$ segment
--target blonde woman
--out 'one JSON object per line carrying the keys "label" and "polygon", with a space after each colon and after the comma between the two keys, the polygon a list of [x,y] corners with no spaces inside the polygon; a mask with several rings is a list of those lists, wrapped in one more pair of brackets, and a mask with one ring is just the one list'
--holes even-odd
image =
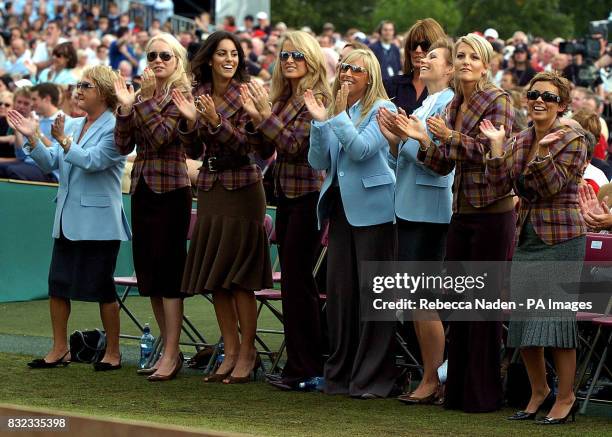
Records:
{"label": "blonde woman", "polygon": [[132,197],[133,253],[139,293],[150,297],[152,306],[164,343],[161,360],[155,366],[140,373],[150,374],[149,381],[161,381],[174,378],[182,366],[182,356],[179,350],[179,341],[183,310],[183,302],[180,287],[186,256],[186,244],[191,208],[191,192],[186,163],[186,156],[179,138],[177,127],[181,114],[172,100],[172,90],[189,94],[190,84],[186,74],[186,51],[171,34],[162,33],[150,39],[145,48],[148,64],[143,74],[142,89],[137,94],[120,76],[117,80],[115,86],[119,104],[115,134],[116,145],[121,154],[127,155],[136,147],[136,156],[132,171],[131,193]]}
{"label": "blonde woman", "polygon": [[[491,83],[489,66],[494,53],[491,44],[479,35],[469,34],[458,39],[454,46],[453,57],[455,76],[455,96],[446,109],[446,120],[439,115],[427,119],[428,129],[440,143],[438,147],[430,138],[420,145],[417,158],[437,174],[446,175],[455,169],[453,186],[453,212],[448,231],[446,246],[446,261],[505,261],[511,256],[515,225],[514,205],[509,189],[502,191],[487,183],[485,173],[485,157],[489,150],[489,140],[479,131],[479,123],[486,119],[497,127],[503,126],[508,136],[511,132],[514,116],[510,99],[506,92]],[[500,373],[501,322],[493,321],[476,322],[450,322],[448,354],[448,374],[445,406],[450,409],[461,409],[467,412],[485,412],[497,410],[502,405],[502,391]]]}
{"label": "blonde woman", "polygon": [[114,88],[115,73],[108,67],[97,66],[86,70],[81,81],[77,84],[78,104],[86,116],[72,119],[59,114],[50,130],[54,140],[51,148],[44,145],[33,121],[15,110],[9,110],[8,119],[14,129],[28,139],[24,148],[44,171],[59,170],[59,185],[53,231],[54,242],[48,281],[49,303],[53,336],[53,347],[44,357],[35,359],[27,365],[32,368],[50,368],[67,365],[71,359],[67,338],[67,331],[72,301],[98,302],[107,342],[104,358],[94,364],[95,371],[110,371],[122,368],[119,346],[120,318],[113,277],[121,241],[130,240],[131,234],[123,208],[121,189],[121,177],[126,159],[115,150],[113,135],[115,120],[113,113],[117,104]]}
{"label": "blonde woman", "polygon": [[394,260],[396,255],[396,240],[393,200],[396,176],[387,163],[388,145],[377,123],[376,114],[381,107],[395,112],[395,107],[388,99],[382,83],[380,67],[372,51],[358,49],[349,53],[340,64],[332,92],[334,100],[328,111],[310,89],[305,92],[305,103],[313,118],[308,159],[313,168],[327,172],[319,197],[318,208],[319,223],[330,220],[327,277],[327,317],[330,341],[330,355],[324,367],[327,394],[343,394],[366,399],[390,396],[396,377],[392,349],[395,330],[392,322],[362,321],[359,302],[359,280],[362,260]]}
{"label": "blonde woman", "polygon": [[305,31],[288,32],[281,42],[281,50],[273,72],[271,88],[272,106],[270,106],[268,94],[262,86],[256,83],[242,84],[241,93],[246,99],[243,104],[265,145],[278,153],[274,170],[274,191],[278,201],[275,225],[282,273],[281,282],[287,361],[280,380],[271,380],[270,383],[282,389],[296,389],[300,382],[311,377],[322,375],[323,367],[319,297],[315,280],[312,273],[320,240],[316,215],[316,206],[324,175],[323,171],[312,169],[307,160],[310,141],[310,129],[312,117],[304,102],[304,91],[309,88],[321,102],[330,102],[330,90],[327,84],[323,54],[316,40]]}

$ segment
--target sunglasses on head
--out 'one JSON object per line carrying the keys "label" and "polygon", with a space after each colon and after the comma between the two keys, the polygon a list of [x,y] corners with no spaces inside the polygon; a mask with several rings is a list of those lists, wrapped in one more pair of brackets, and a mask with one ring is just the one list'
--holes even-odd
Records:
{"label": "sunglasses on head", "polygon": [[552,93],[548,91],[541,93],[537,90],[532,90],[528,91],[526,95],[528,100],[536,101],[540,96],[544,102],[555,103],[561,103],[561,97]]}
{"label": "sunglasses on head", "polygon": [[83,82],[77,82],[75,86],[77,90],[84,89],[91,89],[95,88],[95,85],[91,84],[92,83],[81,81]]}
{"label": "sunglasses on head", "polygon": [[281,61],[285,62],[290,58],[288,57],[292,57],[294,61],[303,61],[305,58],[305,54],[301,52],[297,51],[281,51],[279,55]]}
{"label": "sunglasses on head", "polygon": [[347,63],[340,63],[339,67],[342,72],[346,72],[350,69],[353,73],[365,73],[368,71],[363,67]]}
{"label": "sunglasses on head", "polygon": [[420,46],[423,51],[426,52],[428,51],[431,45],[429,41],[424,40],[422,41],[412,41],[410,47],[411,50],[414,51]]}
{"label": "sunglasses on head", "polygon": [[156,60],[158,56],[162,61],[167,62],[173,57],[173,54],[169,52],[158,52],[152,51],[147,53],[147,60],[148,62],[152,62]]}

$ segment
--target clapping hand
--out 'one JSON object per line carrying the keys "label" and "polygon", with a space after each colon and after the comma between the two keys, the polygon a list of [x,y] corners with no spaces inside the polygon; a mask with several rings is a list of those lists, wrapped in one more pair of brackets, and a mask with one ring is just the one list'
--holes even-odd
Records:
{"label": "clapping hand", "polygon": [[592,187],[588,183],[584,183],[579,186],[579,197],[578,199],[581,212],[587,226],[594,230],[599,230],[610,229],[612,226],[612,215],[609,211],[607,204],[607,196],[601,201],[599,201]]}
{"label": "clapping hand", "polygon": [[252,121],[255,125],[259,125],[263,120],[263,118],[255,105],[253,97],[250,92],[247,84],[241,84],[240,89],[240,98],[242,106],[247,113],[250,117]]}
{"label": "clapping hand", "polygon": [[196,97],[195,102],[196,109],[208,124],[215,127],[219,125],[221,121],[219,116],[216,111],[214,100],[208,94],[204,94]]}
{"label": "clapping hand", "polygon": [[54,139],[61,144],[62,141],[65,137],[64,131],[65,121],[65,117],[63,114],[59,114],[55,119],[52,125],[51,130],[51,134]]}
{"label": "clapping hand", "polygon": [[118,75],[117,79],[115,79],[114,84],[115,91],[119,104],[124,108],[125,112],[129,112],[131,109],[135,101],[135,95],[133,87],[131,86],[128,87],[125,80],[122,76]]}
{"label": "clapping hand", "polygon": [[188,122],[189,126],[191,127],[195,124],[197,117],[197,112],[193,97],[190,92],[186,97],[178,88],[174,88],[172,92],[172,99],[175,104],[180,112],[183,116]]}
{"label": "clapping hand", "polygon": [[263,119],[268,118],[271,113],[271,109],[269,97],[267,90],[263,86],[257,82],[253,81],[254,82],[249,82],[247,86],[254,104],[256,108],[261,115]]}
{"label": "clapping hand", "polygon": [[333,115],[338,115],[343,112],[347,110],[347,103],[349,91],[349,87],[348,83],[342,83],[342,84],[336,95],[335,108],[335,114]]}
{"label": "clapping hand", "polygon": [[427,119],[427,125],[430,131],[438,140],[442,141],[446,141],[452,132],[446,125],[445,121],[440,115],[436,115]]}
{"label": "clapping hand", "polygon": [[503,145],[505,137],[505,129],[502,124],[498,130],[489,119],[485,119],[479,123],[479,128],[482,134],[489,139],[490,143],[490,147],[491,153],[493,157],[498,157],[503,155]]}
{"label": "clapping hand", "polygon": [[[7,120],[9,124],[12,128],[28,138],[30,138],[34,136],[38,127],[35,121],[25,117],[22,114],[15,110],[12,109],[8,111]],[[32,144],[33,147],[37,144]]]}
{"label": "clapping hand", "polygon": [[154,72],[147,66],[143,71],[142,78],[142,82],[141,89],[140,93],[142,100],[147,100],[153,97],[154,95],[156,84],[156,80]]}
{"label": "clapping hand", "polygon": [[321,102],[316,99],[312,90],[309,89],[304,92],[304,102],[312,117],[315,121],[323,122],[327,120],[327,111],[325,107]]}

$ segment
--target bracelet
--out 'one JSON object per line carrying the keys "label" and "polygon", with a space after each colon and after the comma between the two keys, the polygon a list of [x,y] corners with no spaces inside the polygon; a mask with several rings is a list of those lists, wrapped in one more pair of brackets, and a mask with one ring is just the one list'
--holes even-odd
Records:
{"label": "bracelet", "polygon": [[453,135],[453,131],[451,130],[450,134],[448,136],[445,141],[445,144],[448,144],[452,139]]}

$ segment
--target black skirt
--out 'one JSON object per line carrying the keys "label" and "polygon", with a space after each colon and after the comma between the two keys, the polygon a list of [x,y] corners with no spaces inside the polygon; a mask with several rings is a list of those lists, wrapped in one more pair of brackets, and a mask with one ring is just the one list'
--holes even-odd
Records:
{"label": "black skirt", "polygon": [[116,299],[115,287],[113,277],[120,245],[120,240],[112,240],[94,241],[90,240],[72,241],[67,239],[60,230],[60,238],[55,239],[53,250],[48,282],[49,288],[49,296],[80,301],[107,303],[113,303]]}
{"label": "black skirt", "polygon": [[191,187],[184,187],[168,192],[159,194],[152,191],[141,176],[131,200],[132,240],[134,266],[137,278],[139,293],[143,296],[175,298],[185,297],[180,291],[182,277],[187,251],[187,240],[191,210]]}

